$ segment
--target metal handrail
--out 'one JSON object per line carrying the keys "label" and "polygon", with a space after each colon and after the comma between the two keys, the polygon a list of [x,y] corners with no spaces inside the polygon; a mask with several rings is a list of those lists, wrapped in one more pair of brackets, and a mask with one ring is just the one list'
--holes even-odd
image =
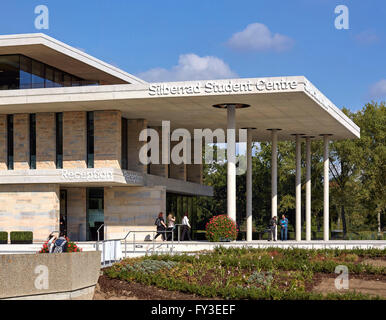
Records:
{"label": "metal handrail", "polygon": [[166,234],[168,233],[172,233],[172,244],[171,251],[173,251],[174,239],[174,237],[173,230],[168,231],[168,230],[161,231],[155,230],[135,230],[131,231],[128,231],[128,232],[124,238],[121,240],[124,240],[125,254],[125,259],[127,256],[127,238],[132,232],[133,234],[133,252],[135,252],[136,246],[135,234],[138,233],[152,233],[153,237],[152,241],[153,245],[153,254],[155,251],[155,238],[154,234],[157,233],[162,233]]}
{"label": "metal handrail", "polygon": [[97,252],[99,249],[99,245],[100,237],[99,232],[102,227],[104,227],[104,224],[102,224],[97,230],[97,239],[96,248]]}

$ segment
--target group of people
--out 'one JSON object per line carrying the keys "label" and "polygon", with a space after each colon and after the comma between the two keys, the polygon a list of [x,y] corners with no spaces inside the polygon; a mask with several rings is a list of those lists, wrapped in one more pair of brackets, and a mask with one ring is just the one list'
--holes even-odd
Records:
{"label": "group of people", "polygon": [[283,213],[281,220],[277,221],[277,217],[275,215],[270,221],[270,235],[271,241],[276,241],[277,239],[277,225],[280,225],[281,229],[281,239],[282,241],[286,241],[288,236],[288,220],[285,216]]}
{"label": "group of people", "polygon": [[[166,223],[163,217],[163,212],[160,212],[156,220],[155,219],[155,224],[157,228],[157,233],[154,239],[161,235],[163,241],[169,241],[173,239],[175,239],[174,234],[176,227],[176,219],[174,215],[170,213],[167,218],[167,222]],[[180,240],[184,241],[186,237],[191,241],[191,237],[190,235],[191,231],[191,227],[189,221],[188,214],[186,211],[181,222],[182,226],[182,234]]]}
{"label": "group of people", "polygon": [[57,237],[52,233],[49,235],[47,241],[48,239],[47,245],[49,253],[62,253],[67,251],[67,240],[64,232],[60,232],[59,237]]}

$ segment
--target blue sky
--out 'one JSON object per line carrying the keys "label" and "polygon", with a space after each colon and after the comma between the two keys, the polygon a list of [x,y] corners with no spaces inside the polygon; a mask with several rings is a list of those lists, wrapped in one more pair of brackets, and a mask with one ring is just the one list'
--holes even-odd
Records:
{"label": "blue sky", "polygon": [[[81,49],[94,56],[150,81],[163,80],[186,80],[210,78],[304,75],[339,107],[347,107],[354,111],[359,109],[370,100],[386,100],[386,2],[382,0],[363,1],[323,0],[300,0],[178,1],[166,0],[162,1],[94,0],[38,1],[30,0],[5,1],[1,5],[0,34],[43,32],[68,44]],[[36,30],[34,24],[36,16],[34,9],[37,5],[46,5],[49,10],[49,30]],[[349,10],[349,30],[336,30],[334,23],[336,16],[334,10],[337,5],[346,5]]]}

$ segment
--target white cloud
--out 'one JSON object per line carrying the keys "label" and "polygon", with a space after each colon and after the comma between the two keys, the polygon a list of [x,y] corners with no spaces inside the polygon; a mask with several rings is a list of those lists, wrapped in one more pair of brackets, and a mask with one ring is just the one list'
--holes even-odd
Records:
{"label": "white cloud", "polygon": [[372,85],[369,92],[370,98],[371,98],[378,99],[376,98],[386,99],[386,79],[381,79],[381,80]]}
{"label": "white cloud", "polygon": [[137,74],[138,77],[149,82],[174,81],[197,80],[219,79],[232,78],[237,77],[237,74],[230,69],[229,65],[219,58],[212,56],[207,56],[201,57],[192,53],[190,54],[183,54],[179,56],[178,64],[169,69],[160,68],[156,68]]}
{"label": "white cloud", "polygon": [[379,37],[378,36],[375,32],[374,30],[366,30],[362,32],[356,35],[355,34],[355,39],[358,44],[365,45],[370,45],[378,42],[379,41]]}
{"label": "white cloud", "polygon": [[227,45],[232,48],[237,50],[256,51],[275,51],[279,52],[284,51],[291,49],[295,41],[286,36],[277,33],[273,34],[264,24],[258,23],[253,23],[248,25],[245,29],[240,32],[234,33],[230,39],[228,40]]}

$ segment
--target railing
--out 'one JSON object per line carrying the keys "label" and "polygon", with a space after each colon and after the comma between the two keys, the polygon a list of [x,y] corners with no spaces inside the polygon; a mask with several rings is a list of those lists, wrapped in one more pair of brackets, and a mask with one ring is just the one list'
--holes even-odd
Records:
{"label": "railing", "polygon": [[172,230],[166,230],[162,231],[152,230],[147,231],[145,230],[141,230],[129,231],[123,239],[124,240],[124,244],[125,258],[127,257],[127,237],[131,234],[133,234],[133,252],[135,252],[136,246],[136,239],[135,234],[138,233],[152,233],[153,237],[152,239],[153,251],[154,254],[155,250],[155,235],[153,234],[159,234],[157,233],[164,234],[167,240],[167,234],[170,233],[171,233],[172,237],[171,238],[171,252],[173,252],[174,238],[174,229]]}
{"label": "railing", "polygon": [[100,232],[99,234],[101,228],[105,226],[104,225],[103,223],[97,230],[97,238],[96,249],[98,252],[99,248],[100,234]]}

